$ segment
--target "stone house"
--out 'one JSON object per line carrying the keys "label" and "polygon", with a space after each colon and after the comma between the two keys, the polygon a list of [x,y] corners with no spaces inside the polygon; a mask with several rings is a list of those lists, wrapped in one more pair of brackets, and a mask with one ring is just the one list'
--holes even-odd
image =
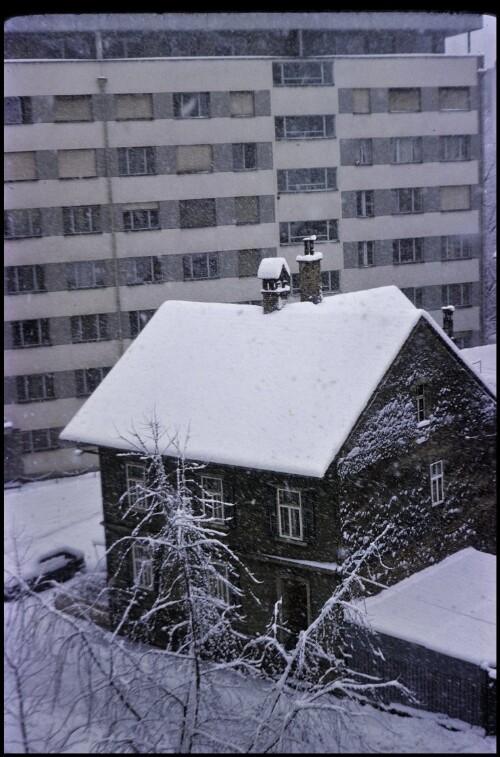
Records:
{"label": "stone house", "polygon": [[[133,455],[132,432],[144,432],[153,414],[170,435],[178,434],[187,459],[203,463],[198,480],[206,510],[213,516],[230,545],[261,582],[256,589],[261,605],[247,607],[247,632],[258,633],[268,624],[275,601],[282,597],[282,620],[293,634],[310,623],[332,592],[343,554],[372,541],[390,523],[392,528],[384,546],[384,566],[372,566],[369,586],[378,591],[377,582],[389,585],[464,547],[495,552],[494,454],[496,397],[461,356],[452,339],[423,311],[416,308],[394,285],[323,298],[321,291],[321,253],[314,251],[314,239],[308,238],[298,261],[301,280],[301,302],[286,304],[289,271],[284,258],[262,263],[264,306],[166,301],[62,433],[62,438],[99,450],[109,574],[125,588],[142,576],[145,604],[155,591],[155,566],[144,550],[137,550],[126,560],[113,557],[113,545],[136,526],[141,513],[124,518],[119,500],[135,482],[144,480],[145,469]],[[166,472],[175,470],[177,452],[166,448],[164,459]],[[116,624],[122,608],[111,605],[112,624]]]}

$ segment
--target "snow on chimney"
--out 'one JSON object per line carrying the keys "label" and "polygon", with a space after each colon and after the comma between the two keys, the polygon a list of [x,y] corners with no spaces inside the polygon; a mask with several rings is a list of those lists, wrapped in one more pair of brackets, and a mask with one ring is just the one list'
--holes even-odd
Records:
{"label": "snow on chimney", "polygon": [[264,314],[267,314],[283,308],[290,293],[290,272],[286,259],[282,257],[262,258],[257,275],[262,281],[263,308]]}
{"label": "snow on chimney", "polygon": [[322,252],[314,252],[314,242],[317,236],[313,235],[303,239],[304,243],[304,254],[295,257],[299,264],[299,281],[301,302],[312,302],[318,304],[323,300],[322,293],[321,266],[320,262],[323,257]]}
{"label": "snow on chimney", "polygon": [[443,314],[443,329],[448,337],[454,342],[453,329],[453,314],[456,308],[452,305],[447,305],[441,307]]}

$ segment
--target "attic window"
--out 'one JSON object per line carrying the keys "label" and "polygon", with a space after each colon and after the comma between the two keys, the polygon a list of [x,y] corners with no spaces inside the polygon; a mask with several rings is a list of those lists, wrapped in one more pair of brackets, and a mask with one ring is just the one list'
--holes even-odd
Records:
{"label": "attic window", "polygon": [[425,383],[421,383],[416,386],[415,390],[416,410],[416,415],[417,423],[420,423],[428,418],[428,393],[427,386]]}

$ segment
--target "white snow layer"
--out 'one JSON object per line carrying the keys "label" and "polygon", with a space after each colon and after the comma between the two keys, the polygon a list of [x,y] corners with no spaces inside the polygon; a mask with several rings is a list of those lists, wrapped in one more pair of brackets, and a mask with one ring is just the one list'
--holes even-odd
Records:
{"label": "white snow layer", "polygon": [[281,257],[269,257],[261,260],[257,274],[258,278],[263,279],[276,279],[280,277],[282,272],[283,266],[288,274],[290,274],[289,267],[285,258]]}
{"label": "white snow layer", "polygon": [[496,668],[496,557],[468,547],[384,590],[377,595],[363,601],[369,625],[376,631],[417,644],[440,653],[488,668]]}
{"label": "white snow layer", "polygon": [[[133,428],[147,441],[148,423],[153,415],[172,438],[177,434],[188,459],[322,477],[378,384],[420,317],[425,317],[457,353],[461,353],[428,315],[414,307],[396,286],[388,286],[325,298],[321,304],[293,303],[276,312],[264,314],[261,306],[177,301],[166,301],[61,434],[63,439],[130,450]],[[165,454],[176,454],[172,447]]]}
{"label": "white snow layer", "polygon": [[483,380],[489,387],[496,396],[496,344],[488,344],[486,345],[462,349],[461,352],[467,363],[480,375]]}

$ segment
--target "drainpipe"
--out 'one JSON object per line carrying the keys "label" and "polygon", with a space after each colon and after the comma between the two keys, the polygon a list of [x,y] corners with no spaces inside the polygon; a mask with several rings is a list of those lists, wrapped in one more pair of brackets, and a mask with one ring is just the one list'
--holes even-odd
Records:
{"label": "drainpipe", "polygon": [[[117,336],[119,356],[120,358],[124,351],[121,300],[119,281],[119,273],[116,242],[115,225],[113,207],[113,192],[112,179],[109,168],[109,141],[108,122],[105,116],[102,120],[103,130],[103,139],[105,150],[105,155],[107,202],[108,212],[110,223],[110,230],[111,250],[113,263],[114,279],[115,309],[117,316]],[[107,77],[101,76],[97,78],[100,93],[104,94],[107,86]]]}

